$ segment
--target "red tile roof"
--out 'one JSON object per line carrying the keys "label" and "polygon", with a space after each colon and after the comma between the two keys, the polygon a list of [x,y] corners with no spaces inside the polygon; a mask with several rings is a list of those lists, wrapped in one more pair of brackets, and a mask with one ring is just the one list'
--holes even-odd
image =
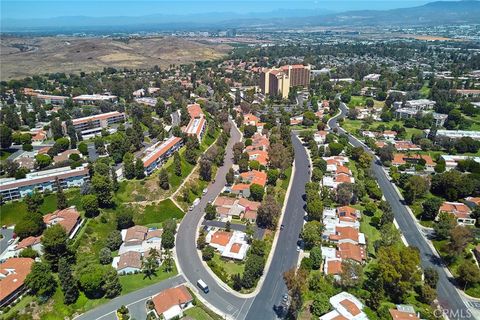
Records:
{"label": "red tile roof", "polygon": [[191,295],[184,285],[173,288],[165,289],[167,290],[162,291],[152,298],[157,314],[160,315],[174,306],[178,305],[185,304],[193,300]]}
{"label": "red tile roof", "polygon": [[362,262],[366,260],[366,256],[364,248],[362,246],[346,242],[338,244],[337,257],[339,258],[346,259],[350,259],[354,260],[358,262]]}
{"label": "red tile roof", "polygon": [[439,212],[446,212],[454,214],[456,217],[461,218],[468,218],[470,215],[471,211],[469,207],[462,203],[452,202],[444,202],[441,206],[439,210]]}
{"label": "red tile roof", "polygon": [[0,265],[0,273],[3,275],[0,278],[0,301],[2,301],[13,293],[21,287],[23,286],[25,279],[30,272],[32,266],[34,262],[34,260],[30,258],[10,258]]}
{"label": "red tile roof", "polygon": [[41,243],[41,236],[36,237],[32,236],[30,236],[22,240],[16,245],[15,250],[18,250],[33,246],[34,245],[40,243]]}
{"label": "red tile roof", "polygon": [[405,312],[394,309],[389,309],[389,311],[391,315],[393,320],[420,320],[415,313],[413,313]]}
{"label": "red tile roof", "polygon": [[240,176],[243,180],[247,181],[252,184],[256,184],[260,185],[264,187],[266,184],[267,179],[267,175],[265,172],[256,170],[251,170],[253,171],[244,172],[240,174]]}
{"label": "red tile roof", "polygon": [[48,214],[43,217],[44,223],[49,226],[59,223],[65,229],[67,234],[71,234],[77,223],[80,218],[79,212],[74,208],[68,208],[61,210],[57,210],[50,214]]}
{"label": "red tile roof", "polygon": [[337,275],[341,274],[342,270],[342,261],[340,260],[328,260],[327,263],[327,271],[329,275]]}
{"label": "red tile roof", "polygon": [[171,137],[152,152],[155,152],[146,156],[143,161],[144,161],[144,166],[145,168],[149,166],[175,146],[178,142],[179,143],[182,139],[178,137]]}
{"label": "red tile roof", "polygon": [[354,241],[357,242],[359,241],[359,234],[358,230],[352,227],[344,227],[336,226],[335,229],[335,234],[330,235],[330,239],[333,241],[345,240],[349,239]]}
{"label": "red tile roof", "polygon": [[220,231],[217,231],[212,235],[210,243],[217,244],[221,246],[226,246],[229,242],[233,234],[232,232],[222,231],[218,230]]}
{"label": "red tile roof", "polygon": [[355,316],[361,313],[361,311],[357,306],[356,304],[351,301],[347,299],[343,299],[345,300],[340,301],[340,303],[351,315]]}
{"label": "red tile roof", "polygon": [[120,255],[120,258],[118,263],[117,270],[121,270],[127,268],[132,268],[141,269],[142,265],[141,257],[141,253],[136,251],[128,251]]}
{"label": "red tile roof", "polygon": [[187,109],[189,114],[191,118],[196,118],[203,117],[204,115],[200,105],[196,103],[195,104],[191,104],[187,106]]}

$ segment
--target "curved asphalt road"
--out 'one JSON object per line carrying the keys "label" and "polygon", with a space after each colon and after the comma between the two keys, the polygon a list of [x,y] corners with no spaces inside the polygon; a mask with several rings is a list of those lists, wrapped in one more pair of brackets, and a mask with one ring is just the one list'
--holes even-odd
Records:
{"label": "curved asphalt road", "polygon": [[266,278],[260,291],[254,298],[245,298],[235,295],[224,289],[225,284],[220,285],[205,268],[197,252],[196,245],[196,233],[198,225],[203,216],[204,209],[208,201],[213,199],[221,190],[225,184],[225,175],[232,164],[232,148],[234,143],[240,141],[241,137],[237,129],[232,126],[231,137],[228,143],[224,165],[218,169],[216,182],[210,185],[207,193],[196,207],[184,217],[177,233],[176,246],[176,254],[182,273],[189,282],[195,286],[198,279],[204,280],[209,285],[210,291],[207,295],[200,291],[200,295],[212,306],[221,312],[223,316],[239,320],[248,319],[276,319],[273,309],[274,305],[280,303],[282,295],[287,291],[282,277],[283,273],[296,265],[298,258],[298,253],[296,249],[296,243],[303,224],[305,202],[302,198],[304,191],[305,183],[309,180],[308,167],[308,157],[300,141],[296,136],[292,136],[295,153],[295,167],[303,169],[296,171],[283,220],[284,230],[281,231],[270,267],[266,272]]}
{"label": "curved asphalt road", "polygon": [[[474,319],[478,316],[475,309],[480,307],[475,306],[479,303],[472,300],[468,302],[468,308],[452,281],[443,268],[443,262],[437,258],[432,249],[423,235],[419,230],[416,222],[407,210],[407,207],[394,188],[393,183],[389,181],[379,161],[373,161],[371,168],[385,197],[386,201],[390,204],[394,213],[397,222],[403,235],[410,246],[418,248],[420,253],[421,261],[423,267],[433,267],[438,271],[439,277],[437,288],[438,299],[446,315],[451,319]],[[356,147],[362,147],[371,154],[374,155],[372,151],[357,139],[338,126],[337,120],[346,116],[348,109],[342,102],[340,115],[331,119],[328,123],[331,129],[338,128],[338,132],[347,134],[351,144]],[[473,310],[468,310],[470,306]],[[471,314],[475,311],[475,315]]]}

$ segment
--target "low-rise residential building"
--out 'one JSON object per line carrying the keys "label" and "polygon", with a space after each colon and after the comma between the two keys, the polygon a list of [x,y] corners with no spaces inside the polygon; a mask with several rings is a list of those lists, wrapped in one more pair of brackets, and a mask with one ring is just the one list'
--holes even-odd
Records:
{"label": "low-rise residential building", "polygon": [[61,210],[57,210],[52,213],[48,214],[43,217],[43,220],[47,227],[50,227],[56,224],[61,225],[65,230],[71,240],[75,235],[77,230],[78,230],[77,226],[80,226],[82,220],[79,213],[75,207],[71,207]]}
{"label": "low-rise residential building", "polygon": [[27,276],[30,273],[34,260],[30,258],[11,258],[0,264],[0,307],[4,307],[15,301],[18,298],[25,292],[25,288],[24,283]]}
{"label": "low-rise residential building", "polygon": [[420,164],[423,162],[425,163],[425,167],[426,171],[428,171],[433,172],[435,164],[433,160],[429,155],[415,154],[406,154],[398,153],[394,155],[394,159],[392,160],[392,164],[393,166],[397,166],[409,164],[415,165],[416,164]]}
{"label": "low-rise residential building", "polygon": [[416,310],[412,307],[414,306],[406,305],[397,305],[395,309],[392,308],[388,310],[392,318],[392,320],[420,320],[419,315],[414,311]]}
{"label": "low-rise residential building", "polygon": [[39,255],[43,255],[43,246],[41,243],[41,236],[36,237],[34,236],[30,236],[28,237],[23,239],[19,242],[17,244],[14,249],[16,255],[17,255],[23,250],[27,248],[31,248],[36,251]]}
{"label": "low-rise residential building", "polygon": [[142,267],[142,253],[135,251],[128,251],[121,254],[118,259],[113,259],[112,266],[116,269],[119,274],[128,274],[137,273],[141,271]]}
{"label": "low-rise residential building", "polygon": [[471,210],[466,204],[458,202],[450,202],[446,201],[441,205],[439,209],[439,213],[442,212],[447,212],[452,214],[456,217],[458,225],[475,225],[476,219],[470,217],[470,216],[472,212]]}
{"label": "low-rise residential building", "polygon": [[182,146],[183,140],[178,137],[173,136],[162,142],[159,142],[150,147],[145,150],[146,155],[142,159],[146,175],[149,175],[154,172],[154,170],[158,168],[176,151]]}
{"label": "low-rise residential building", "polygon": [[321,145],[325,144],[327,135],[328,135],[328,132],[321,130],[322,131],[317,131],[314,135],[314,141],[318,144],[316,145]]}
{"label": "low-rise residential building", "polygon": [[359,232],[356,228],[348,226],[343,226],[337,225],[333,234],[330,234],[328,239],[333,242],[340,244],[345,243],[351,243],[356,245],[360,245],[364,246],[366,243],[365,235]]}
{"label": "low-rise residential building", "polygon": [[449,171],[456,168],[458,164],[458,162],[470,159],[478,163],[480,163],[480,157],[463,156],[459,155],[442,155],[439,157],[445,161],[445,167],[446,171]]}
{"label": "low-rise residential building", "polygon": [[161,238],[163,231],[162,229],[149,228],[145,226],[136,225],[126,229],[121,230],[122,240],[123,242],[119,250],[119,254],[121,254],[130,251],[134,251],[142,253],[148,252],[150,249],[161,250]]}
{"label": "low-rise residential building", "polygon": [[[465,137],[469,137],[475,140],[480,140],[480,131],[476,131],[456,130],[437,130],[436,135],[438,137],[445,137],[453,139],[459,139]],[[428,129],[424,131],[428,134],[430,130],[429,131]]]}
{"label": "low-rise residential building", "polygon": [[350,242],[342,242],[344,243],[339,243],[337,246],[336,257],[345,260],[349,259],[355,261],[359,263],[363,263],[367,259],[367,255],[365,249],[365,247],[361,245],[352,243]]}
{"label": "low-rise residential building", "polygon": [[152,297],[152,300],[157,316],[161,317],[166,320],[174,319],[178,319],[183,317],[183,311],[188,308],[193,306],[193,298],[190,293],[184,285],[179,286],[174,288],[170,288],[162,291],[156,295]]}
{"label": "low-rise residential building", "polygon": [[220,217],[221,218],[236,218],[245,219],[252,222],[256,220],[257,212],[261,202],[251,201],[245,198],[234,198],[230,197],[218,196],[214,202],[215,207],[216,205],[216,210]]}
{"label": "low-rise residential building", "polygon": [[253,150],[251,151],[247,151],[247,153],[249,156],[249,161],[258,161],[260,165],[265,166],[269,165],[268,164],[268,153],[267,151],[259,150]]}
{"label": "low-rise residential building", "polygon": [[480,90],[478,89],[455,89],[456,93],[459,94],[464,97],[468,97],[475,98],[480,97]]}
{"label": "low-rise residential building", "polygon": [[303,122],[303,115],[298,115],[300,116],[295,116],[290,118],[290,125],[294,126],[295,125],[301,125]]}
{"label": "low-rise residential building", "polygon": [[244,150],[248,152],[257,150],[266,151],[267,151],[270,145],[269,141],[266,135],[261,134],[257,132],[252,136],[251,141],[252,139],[252,144],[246,147]]}
{"label": "low-rise residential building", "polygon": [[364,305],[354,296],[346,292],[342,292],[330,298],[329,301],[332,306],[333,310],[324,315],[319,318],[321,320],[338,320],[342,319],[351,320],[368,320],[368,316],[363,312]]}
{"label": "low-rise residential building", "polygon": [[237,260],[244,260],[246,256],[249,246],[247,239],[246,234],[240,231],[230,231],[230,232],[219,230],[211,230],[206,237],[206,242],[220,253],[222,257]]}
{"label": "low-rise residential building", "polygon": [[363,77],[363,81],[379,81],[379,80],[381,76],[382,75],[378,74],[372,73],[373,74],[369,74]]}
{"label": "low-rise residential building", "polygon": [[256,116],[254,114],[248,113],[249,114],[245,114],[243,118],[243,124],[245,125],[249,125],[256,126],[259,121],[260,123],[260,119]]}
{"label": "low-rise residential building", "polygon": [[191,135],[196,136],[199,141],[200,141],[205,131],[206,127],[206,121],[205,116],[202,110],[200,105],[195,103],[187,106],[187,109],[191,119],[188,124],[184,131],[187,135]]}
{"label": "low-rise residential building", "polygon": [[[110,112],[86,117],[74,119],[73,118],[72,123],[76,131],[81,133],[83,137],[84,136],[93,136],[101,133],[103,129],[105,129],[114,124],[119,123],[124,123],[126,119],[126,114],[121,112],[115,111]],[[67,135],[67,129],[66,122],[62,122],[62,127],[65,135]]]}
{"label": "low-rise residential building", "polygon": [[76,149],[69,149],[60,153],[53,157],[53,162],[56,163],[60,163],[69,160],[71,154],[78,154],[81,158],[81,153]]}
{"label": "low-rise residential building", "polygon": [[73,169],[69,167],[56,168],[48,170],[35,172],[27,174],[25,178],[17,180],[13,178],[0,179],[0,193],[4,201],[16,200],[34,192],[44,192],[45,190],[54,191],[56,190],[56,179],[58,179],[63,189],[67,189],[71,187],[81,187],[85,182],[89,180],[89,172],[86,164]]}
{"label": "low-rise residential building", "polygon": [[407,100],[405,103],[405,108],[413,109],[414,110],[418,112],[418,111],[429,110],[433,108],[435,106],[436,102],[428,99],[417,99],[415,100]]}
{"label": "low-rise residential building", "polygon": [[421,147],[409,141],[395,141],[394,144],[395,149],[399,151],[420,151],[421,149]]}
{"label": "low-rise residential building", "polygon": [[83,94],[85,95],[80,95],[72,98],[73,101],[80,104],[94,104],[99,103],[103,101],[112,102],[117,102],[117,97],[118,96],[105,94],[105,95],[98,94],[94,94],[88,95],[90,94]]}
{"label": "low-rise residential building", "polygon": [[35,96],[41,103],[46,104],[59,105],[63,105],[68,97],[64,96],[53,95],[43,94],[39,94]]}

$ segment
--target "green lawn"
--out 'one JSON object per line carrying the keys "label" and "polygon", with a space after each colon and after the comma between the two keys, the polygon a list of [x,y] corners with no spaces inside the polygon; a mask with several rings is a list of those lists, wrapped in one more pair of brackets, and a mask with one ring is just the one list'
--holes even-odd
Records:
{"label": "green lawn", "polygon": [[177,274],[177,270],[175,266],[171,272],[165,272],[164,268],[162,265],[157,272],[157,276],[152,276],[150,279],[145,277],[143,273],[128,275],[124,275],[119,277],[122,288],[122,295],[132,292],[147,286],[151,285],[169,278],[174,276]]}
{"label": "green lawn", "polygon": [[[10,225],[15,224],[28,214],[26,204],[22,201],[12,201],[14,202],[9,202],[0,206],[0,221],[2,225]],[[57,201],[56,199],[56,195],[53,193],[45,196],[42,204],[38,210],[43,214],[51,213],[56,210]],[[69,207],[75,205],[80,210],[80,205],[81,195],[79,189],[71,189],[69,190],[65,190],[65,194],[67,195]]]}
{"label": "green lawn", "polygon": [[374,216],[368,216],[364,214],[362,216],[360,227],[360,232],[364,233],[367,240],[368,247],[368,251],[371,255],[375,254],[375,250],[374,245],[375,241],[380,239],[381,237],[380,231],[376,229],[374,224],[372,222],[373,218],[377,218],[379,219],[381,215],[381,213],[378,209]]}
{"label": "green lawn", "polygon": [[0,160],[5,160],[14,152],[16,151],[13,149],[3,149],[1,150],[0,151]]}
{"label": "green lawn", "polygon": [[196,320],[212,320],[217,319],[212,317],[200,307],[196,306],[195,307],[188,309],[184,312],[184,315]]}
{"label": "green lawn", "polygon": [[429,89],[428,84],[426,81],[425,83],[420,90],[420,92],[423,98],[428,98],[429,94],[430,94],[430,87]]}
{"label": "green lawn", "polygon": [[184,212],[175,205],[172,200],[167,199],[156,204],[149,205],[144,208],[143,213],[139,213],[135,218],[135,224],[150,226],[150,227],[157,226],[166,220],[171,218],[180,220],[184,217]]}
{"label": "green lawn", "polygon": [[[361,96],[351,96],[351,99],[347,106],[350,108],[359,107],[363,107],[366,105],[366,101],[368,98],[369,97]],[[376,100],[372,98],[374,102],[374,107],[383,107],[384,103],[384,102]]]}
{"label": "green lawn", "polygon": [[[362,128],[362,126],[365,122],[362,120],[356,120],[344,119],[341,125],[342,128],[353,135],[357,135],[357,131]],[[374,121],[372,124],[367,126],[362,130],[374,130],[380,125],[384,125],[386,129],[390,129],[396,124],[401,127],[405,127],[402,121],[395,120],[387,122],[378,121]],[[405,140],[410,140],[413,134],[422,133],[422,130],[414,128],[406,128],[405,126],[406,134]]]}
{"label": "green lawn", "polygon": [[216,253],[215,254],[213,259],[212,259],[217,265],[221,266],[226,273],[230,276],[234,275],[235,274],[243,274],[245,266],[244,262],[240,262],[232,260],[228,260],[221,258],[220,254]]}

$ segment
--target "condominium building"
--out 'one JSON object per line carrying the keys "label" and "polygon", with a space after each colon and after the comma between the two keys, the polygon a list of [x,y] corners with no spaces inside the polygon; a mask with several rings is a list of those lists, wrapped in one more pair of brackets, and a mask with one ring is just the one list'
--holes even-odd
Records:
{"label": "condominium building", "polygon": [[16,180],[15,178],[0,179],[0,194],[4,201],[16,200],[34,192],[44,192],[45,190],[54,191],[56,190],[55,180],[58,179],[62,188],[66,189],[72,187],[79,187],[83,185],[83,183],[89,180],[89,173],[86,163],[85,165],[72,169],[69,167],[65,167],[31,173],[27,174],[25,178]]}
{"label": "condominium building", "polygon": [[[121,113],[117,111],[110,112],[81,118],[73,119],[72,122],[75,130],[83,135],[93,135],[101,133],[102,130],[116,123],[121,123],[125,122],[126,118],[125,113]],[[62,125],[64,133],[67,134],[66,122],[63,122]]]}
{"label": "condominium building", "polygon": [[71,99],[74,101],[80,104],[93,104],[98,103],[103,101],[112,102],[117,102],[117,96],[113,95],[108,95],[94,94],[90,95],[87,94],[83,95],[77,96]]}
{"label": "condominium building", "polygon": [[310,66],[296,65],[288,65],[280,68],[264,69],[260,75],[260,88],[263,94],[268,95],[280,95],[283,99],[288,97],[290,88],[298,86],[308,87],[310,82]]}
{"label": "condominium building", "polygon": [[144,164],[145,172],[146,175],[150,175],[155,169],[159,167],[176,151],[182,146],[182,140],[181,138],[173,136],[163,142],[159,142],[146,150],[146,156],[144,156],[142,160]]}
{"label": "condominium building", "polygon": [[68,97],[65,96],[49,95],[40,94],[36,96],[39,101],[45,104],[59,105],[63,105]]}
{"label": "condominium building", "polygon": [[195,103],[187,106],[187,109],[191,119],[188,124],[184,131],[188,135],[196,136],[199,141],[200,141],[205,131],[206,127],[206,121],[205,116],[202,110],[200,105]]}

